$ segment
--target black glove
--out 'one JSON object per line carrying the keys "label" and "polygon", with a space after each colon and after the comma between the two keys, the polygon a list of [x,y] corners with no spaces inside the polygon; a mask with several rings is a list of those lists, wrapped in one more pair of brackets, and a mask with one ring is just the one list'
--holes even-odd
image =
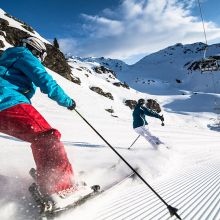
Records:
{"label": "black glove", "polygon": [[74,100],[72,98],[72,105],[66,108],[69,110],[74,110],[76,106],[76,104]]}

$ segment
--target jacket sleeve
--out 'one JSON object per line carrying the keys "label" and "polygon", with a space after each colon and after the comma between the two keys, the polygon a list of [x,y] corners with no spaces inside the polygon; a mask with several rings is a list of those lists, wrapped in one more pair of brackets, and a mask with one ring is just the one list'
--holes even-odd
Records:
{"label": "jacket sleeve", "polygon": [[49,98],[50,98],[55,101],[60,105],[66,107],[68,107],[72,105],[72,100],[63,90],[52,77],[46,70],[39,60],[34,56],[32,54],[26,53],[26,54],[19,58],[18,62],[16,62],[14,67],[17,68],[23,72],[36,86],[40,88],[41,92],[47,94]]}
{"label": "jacket sleeve", "polygon": [[152,117],[159,118],[161,117],[159,114],[147,108],[143,107],[141,108],[144,110],[144,114]]}

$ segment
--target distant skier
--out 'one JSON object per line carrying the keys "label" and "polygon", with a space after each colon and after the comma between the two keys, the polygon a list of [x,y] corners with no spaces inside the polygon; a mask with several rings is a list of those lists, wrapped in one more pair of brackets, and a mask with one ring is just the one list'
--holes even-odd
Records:
{"label": "distant skier", "polygon": [[43,117],[31,104],[30,100],[35,93],[36,87],[40,88],[41,92],[47,94],[49,98],[55,101],[60,105],[65,107],[70,110],[74,109],[76,105],[74,100],[70,98],[49,74],[41,63],[45,58],[47,54],[45,45],[42,41],[35,37],[31,37],[21,40],[21,46],[10,48],[4,51],[0,59],[0,132],[12,136],[31,143],[31,148],[36,165],[37,175],[37,183],[44,194],[49,195],[55,198],[63,196],[64,197],[69,193],[77,191],[74,181],[72,166],[69,161],[63,145],[60,141],[61,135],[59,131],[51,127]]}
{"label": "distant skier", "polygon": [[145,115],[152,117],[158,118],[159,119],[163,122],[164,121],[164,117],[153,111],[148,108],[144,107],[145,101],[144,99],[139,99],[137,104],[134,109],[133,114],[133,127],[134,129],[139,135],[144,137],[153,147],[157,148],[158,145],[163,144],[163,142],[159,140],[159,138],[152,135],[148,127],[145,126],[148,125],[148,124],[145,118]]}

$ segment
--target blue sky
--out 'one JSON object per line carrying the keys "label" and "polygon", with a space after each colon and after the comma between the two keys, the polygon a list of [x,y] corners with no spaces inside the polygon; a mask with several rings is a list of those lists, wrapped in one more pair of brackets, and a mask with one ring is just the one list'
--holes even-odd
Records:
{"label": "blue sky", "polygon": [[[79,56],[103,56],[121,59],[129,63],[133,63],[148,54],[179,42],[184,43],[191,43],[200,41],[204,42],[204,38],[197,0],[102,0],[20,0],[18,1],[0,0],[0,7],[5,11],[29,24],[45,38],[50,40],[57,37],[63,52]],[[220,41],[220,15],[219,11],[220,5],[220,0],[200,0],[208,36],[208,43],[216,43]]]}

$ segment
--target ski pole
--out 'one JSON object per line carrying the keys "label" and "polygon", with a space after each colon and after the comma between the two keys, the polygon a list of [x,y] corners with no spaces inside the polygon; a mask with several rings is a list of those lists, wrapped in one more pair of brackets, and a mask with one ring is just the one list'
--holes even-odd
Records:
{"label": "ski pole", "polygon": [[88,122],[76,109],[74,109],[75,111],[87,124],[104,142],[113,150],[115,154],[117,154],[124,163],[138,176],[151,191],[165,204],[171,216],[171,217],[175,215],[177,218],[181,220],[181,218],[177,213],[178,209],[174,207],[173,207],[166,202],[151,186],[152,185],[148,184],[146,180],[130,165],[116,150],[112,147],[110,143],[108,143],[106,139]]}
{"label": "ski pole", "polygon": [[130,149],[138,139],[140,136],[141,135],[139,135],[130,146],[130,147],[127,148]]}
{"label": "ski pole", "polygon": [[[141,135],[139,135],[130,146],[130,147],[127,148],[129,151],[130,149],[138,139],[140,136]],[[120,158],[117,163],[118,164],[113,165],[111,168],[117,167],[115,166],[120,163]]]}
{"label": "ski pole", "polygon": [[[164,117],[162,122],[161,120],[161,126],[165,126],[164,121]],[[163,115],[162,116],[163,118]]]}

